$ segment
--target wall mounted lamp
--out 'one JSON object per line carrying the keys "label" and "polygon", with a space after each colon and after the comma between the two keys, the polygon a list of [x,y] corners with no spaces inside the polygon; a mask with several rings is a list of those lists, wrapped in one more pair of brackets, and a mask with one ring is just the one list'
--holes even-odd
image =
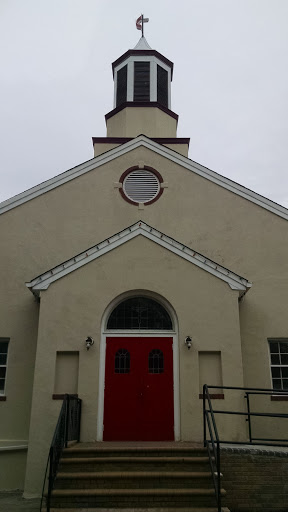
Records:
{"label": "wall mounted lamp", "polygon": [[92,337],[90,336],[88,336],[85,341],[87,350],[91,349],[90,348],[94,343],[94,341]]}
{"label": "wall mounted lamp", "polygon": [[188,335],[185,339],[185,345],[187,346],[188,350],[191,348],[192,344],[192,338],[189,336]]}

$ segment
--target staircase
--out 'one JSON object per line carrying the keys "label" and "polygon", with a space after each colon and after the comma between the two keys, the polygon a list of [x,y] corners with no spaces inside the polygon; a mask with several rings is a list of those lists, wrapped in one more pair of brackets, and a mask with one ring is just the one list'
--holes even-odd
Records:
{"label": "staircase", "polygon": [[[60,464],[51,500],[51,511],[82,510],[97,511],[101,508],[150,509],[169,508],[169,511],[180,508],[184,512],[186,507],[191,512],[217,512],[215,493],[206,449],[191,443],[80,443],[72,447],[65,449]],[[222,488],[221,493],[224,498],[226,492]],[[222,507],[222,511],[229,510]]]}

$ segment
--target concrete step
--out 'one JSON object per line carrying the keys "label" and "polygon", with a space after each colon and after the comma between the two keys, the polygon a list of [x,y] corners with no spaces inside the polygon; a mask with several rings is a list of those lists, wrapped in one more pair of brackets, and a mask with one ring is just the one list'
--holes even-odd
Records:
{"label": "concrete step", "polygon": [[209,462],[209,457],[202,456],[190,457],[171,457],[163,456],[153,457],[144,456],[146,457],[138,456],[133,457],[121,456],[118,457],[113,456],[109,457],[72,457],[62,458],[60,462],[59,471],[63,472],[102,471],[128,471],[130,470],[139,471],[143,470],[148,471],[203,471],[207,471],[210,469]]}
{"label": "concrete step", "polygon": [[[121,508],[121,512],[218,512],[218,509],[215,507],[178,507],[160,508],[162,507],[157,508],[137,508],[137,510],[129,508]],[[99,508],[90,507],[88,508],[58,508],[52,507],[54,508],[50,508],[50,512],[99,512]],[[102,508],[100,512],[119,512],[119,508]],[[230,512],[230,510],[226,507],[222,507],[220,512]],[[46,508],[42,508],[41,512],[47,512]]]}
{"label": "concrete step", "polygon": [[153,488],[209,488],[213,486],[213,480],[209,471],[203,472],[199,472],[180,471],[176,472],[168,471],[141,471],[137,472],[133,471],[89,472],[59,472],[55,484],[55,489],[96,488]]}
{"label": "concrete step", "polygon": [[[89,508],[93,507],[98,508],[136,508],[167,507],[213,507],[215,508],[215,496],[214,489],[203,489],[199,488],[191,489],[140,489],[130,488],[122,489],[97,489],[69,489],[53,490],[52,494],[51,503],[51,507],[82,508]],[[222,488],[221,495],[225,497],[226,493]]]}
{"label": "concrete step", "polygon": [[[63,512],[70,510],[74,512],[78,510],[82,512],[95,510],[108,511],[123,509],[129,512],[154,512],[176,512],[180,510],[184,512],[219,512],[215,506],[216,500],[207,449],[196,443],[131,443],[127,444],[112,442],[110,443],[80,443],[64,450],[52,495],[51,508]],[[223,497],[227,494],[223,488],[221,492]]]}
{"label": "concrete step", "polygon": [[79,456],[82,457],[116,457],[128,455],[131,457],[139,456],[144,457],[148,457],[155,456],[153,457],[166,456],[172,457],[187,456],[207,456],[207,448],[197,447],[181,446],[181,443],[169,446],[123,446],[108,446],[102,443],[98,445],[92,444],[83,446],[79,443],[69,448],[63,449],[63,458],[70,457],[74,458]]}
{"label": "concrete step", "polygon": [[[198,488],[196,489],[80,489],[58,490],[53,490],[51,494],[55,497],[68,497],[75,496],[73,497],[86,496],[102,496],[100,495],[128,496],[132,495],[139,496],[149,495],[174,496],[211,496],[215,494],[214,489],[204,489]],[[221,496],[225,496],[227,492],[223,489],[221,489]]]}

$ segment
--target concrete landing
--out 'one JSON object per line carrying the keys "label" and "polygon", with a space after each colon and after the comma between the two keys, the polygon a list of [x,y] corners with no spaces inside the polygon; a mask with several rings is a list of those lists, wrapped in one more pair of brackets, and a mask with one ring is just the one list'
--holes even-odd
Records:
{"label": "concrete landing", "polygon": [[0,512],[39,512],[40,506],[40,499],[25,499],[22,497],[23,491],[7,492],[0,491]]}

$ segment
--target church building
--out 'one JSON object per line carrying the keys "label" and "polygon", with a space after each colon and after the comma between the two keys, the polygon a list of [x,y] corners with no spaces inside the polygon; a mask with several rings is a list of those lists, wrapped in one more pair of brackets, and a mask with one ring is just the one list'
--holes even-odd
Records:
{"label": "church building", "polygon": [[[76,395],[82,400],[80,440],[84,442],[203,442],[203,384],[216,387],[210,390],[213,407],[224,410],[246,411],[244,392],[222,389],[228,387],[274,389],[276,394],[252,398],[259,409],[273,413],[288,412],[283,391],[288,390],[288,337],[287,314],[288,292],[288,209],[188,158],[189,138],[177,138],[178,115],[172,110],[171,95],[174,66],[168,58],[150,47],[143,35],[136,46],[119,57],[112,65],[114,88],[113,109],[105,115],[107,133],[105,137],[93,137],[94,156],[89,160],[0,204],[1,253],[0,326],[0,479],[2,489],[23,489],[27,497],[41,495],[49,448],[65,394]],[[233,442],[245,441],[249,434],[245,416],[225,415],[217,420],[221,437]],[[255,418],[253,426],[257,438],[284,438],[287,430],[281,422],[275,427],[269,419]]]}

